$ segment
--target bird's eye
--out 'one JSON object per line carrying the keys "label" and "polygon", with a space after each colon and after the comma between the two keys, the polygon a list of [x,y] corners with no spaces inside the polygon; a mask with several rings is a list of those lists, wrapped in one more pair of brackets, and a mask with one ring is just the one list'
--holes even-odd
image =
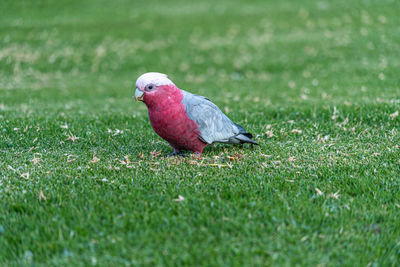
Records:
{"label": "bird's eye", "polygon": [[153,89],[153,87],[151,84],[149,87],[148,85],[148,89],[151,89],[149,90]]}

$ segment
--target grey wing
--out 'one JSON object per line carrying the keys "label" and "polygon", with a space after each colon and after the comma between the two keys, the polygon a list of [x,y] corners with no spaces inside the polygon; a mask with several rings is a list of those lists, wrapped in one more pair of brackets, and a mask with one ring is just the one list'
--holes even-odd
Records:
{"label": "grey wing", "polygon": [[199,139],[209,144],[216,142],[239,144],[240,143],[252,143],[257,144],[251,139],[252,135],[246,132],[241,126],[234,123],[213,103],[208,99],[204,97],[192,94],[182,90],[184,97],[182,101],[185,107],[185,109],[190,119],[194,120],[199,125],[200,133]]}

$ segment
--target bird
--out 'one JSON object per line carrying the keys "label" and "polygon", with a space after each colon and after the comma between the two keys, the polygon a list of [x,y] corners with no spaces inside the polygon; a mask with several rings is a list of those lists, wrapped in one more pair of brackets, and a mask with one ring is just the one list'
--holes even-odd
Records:
{"label": "bird", "polygon": [[243,127],[233,122],[212,102],[208,98],[185,91],[180,89],[170,80],[166,74],[155,72],[149,72],[139,76],[136,82],[134,97],[137,101],[142,101],[147,106],[149,118],[152,128],[158,135],[169,143],[173,150],[170,156],[182,155],[184,151],[190,151],[197,155],[201,155],[205,146],[215,143],[236,144],[248,143],[256,145],[259,144],[252,139],[253,135],[245,131]]}

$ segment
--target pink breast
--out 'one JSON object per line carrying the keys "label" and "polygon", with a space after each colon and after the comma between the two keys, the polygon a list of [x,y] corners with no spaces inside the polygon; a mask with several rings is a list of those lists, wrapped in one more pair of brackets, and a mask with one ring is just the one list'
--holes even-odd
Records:
{"label": "pink breast", "polygon": [[167,109],[159,110],[149,108],[149,116],[152,127],[157,134],[171,144],[176,150],[190,150],[196,152],[201,153],[206,144],[204,143],[198,138],[200,134],[197,123],[189,118],[182,103],[178,103],[180,104],[171,106]]}

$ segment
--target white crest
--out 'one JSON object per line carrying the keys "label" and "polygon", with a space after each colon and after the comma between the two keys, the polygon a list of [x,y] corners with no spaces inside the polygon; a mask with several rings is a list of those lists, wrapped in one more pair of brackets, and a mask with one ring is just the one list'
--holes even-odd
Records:
{"label": "white crest", "polygon": [[154,72],[150,72],[148,73],[143,74],[137,79],[136,83],[136,87],[142,90],[143,90],[145,86],[149,84],[153,84],[157,86],[168,85],[170,85],[174,83],[166,77],[168,76],[165,74]]}

